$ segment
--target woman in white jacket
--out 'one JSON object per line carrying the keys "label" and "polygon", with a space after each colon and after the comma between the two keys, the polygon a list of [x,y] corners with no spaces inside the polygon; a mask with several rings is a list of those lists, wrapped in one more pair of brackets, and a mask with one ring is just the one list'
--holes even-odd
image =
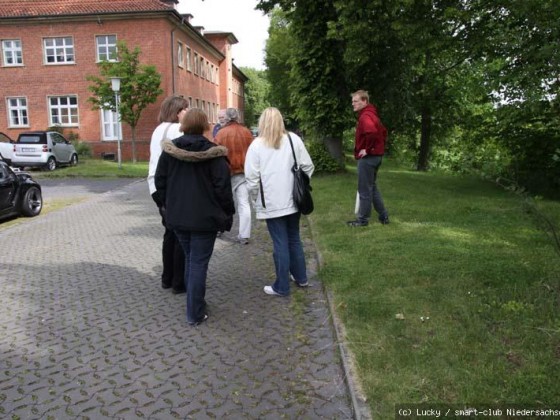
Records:
{"label": "woman in white jacket", "polygon": [[[281,113],[275,108],[268,108],[263,111],[259,120],[259,135],[251,144],[246,154],[245,167],[245,177],[250,193],[254,200],[257,219],[265,219],[273,242],[273,255],[276,272],[276,280],[273,285],[264,287],[264,292],[269,295],[286,296],[290,293],[290,274],[298,286],[305,287],[309,285],[307,277],[305,258],[299,230],[299,225],[301,214],[292,199],[293,183],[293,174],[291,170],[294,163],[292,151]],[[306,174],[311,177],[314,166],[301,138],[294,133],[290,134],[298,163]]]}

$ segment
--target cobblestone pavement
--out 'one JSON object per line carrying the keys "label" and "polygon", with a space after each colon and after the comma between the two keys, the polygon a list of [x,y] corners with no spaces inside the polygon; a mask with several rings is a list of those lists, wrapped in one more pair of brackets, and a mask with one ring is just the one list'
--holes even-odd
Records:
{"label": "cobblestone pavement", "polygon": [[[312,288],[292,290],[290,298],[269,297],[262,292],[263,286],[272,282],[274,275],[270,243],[264,222],[256,222],[251,245],[234,243],[236,228],[217,240],[208,275],[207,301],[209,305],[209,320],[197,327],[187,326],[185,319],[185,295],[174,295],[160,287],[162,226],[144,181],[135,183],[0,231],[0,417],[11,419],[124,419],[305,418],[347,419],[354,416],[325,295],[318,279],[311,275]],[[315,273],[314,258],[309,256],[310,273]]]}

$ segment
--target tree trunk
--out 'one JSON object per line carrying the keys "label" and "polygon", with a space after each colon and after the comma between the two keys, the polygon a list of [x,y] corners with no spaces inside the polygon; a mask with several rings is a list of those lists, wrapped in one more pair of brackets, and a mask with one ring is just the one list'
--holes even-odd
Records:
{"label": "tree trunk", "polygon": [[132,132],[132,161],[133,163],[137,163],[136,150],[136,126],[131,126]]}
{"label": "tree trunk", "polygon": [[426,106],[422,107],[421,124],[421,133],[420,146],[417,167],[417,171],[428,171],[430,147],[431,127],[432,123],[432,117],[430,109]]}
{"label": "tree trunk", "polygon": [[324,143],[331,157],[333,157],[340,165],[344,165],[344,156],[342,144],[342,138],[327,137],[324,139]]}

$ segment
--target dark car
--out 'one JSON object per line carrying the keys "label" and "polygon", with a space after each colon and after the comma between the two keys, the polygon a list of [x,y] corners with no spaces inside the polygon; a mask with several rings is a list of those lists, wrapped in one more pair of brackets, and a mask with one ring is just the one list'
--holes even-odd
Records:
{"label": "dark car", "polygon": [[78,155],[73,145],[61,134],[55,131],[32,131],[28,132],[20,133],[16,142],[12,159],[12,165],[16,167],[43,167],[51,171],[60,165],[69,165],[74,166],[78,164]]}
{"label": "dark car", "polygon": [[27,172],[15,172],[4,162],[0,161],[0,220],[6,217],[22,215],[29,217],[36,216],[40,213],[43,205],[41,187]]}

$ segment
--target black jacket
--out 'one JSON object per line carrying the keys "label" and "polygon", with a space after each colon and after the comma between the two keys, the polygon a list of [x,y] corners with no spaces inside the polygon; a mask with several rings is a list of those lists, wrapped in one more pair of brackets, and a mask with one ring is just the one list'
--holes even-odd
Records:
{"label": "black jacket", "polygon": [[230,174],[227,158],[227,149],[222,146],[217,146],[201,135],[184,135],[172,141],[163,141],[162,146],[162,153],[159,160],[154,179],[159,199],[164,203],[167,227],[173,229],[192,231],[230,231],[235,210],[231,187]]}

